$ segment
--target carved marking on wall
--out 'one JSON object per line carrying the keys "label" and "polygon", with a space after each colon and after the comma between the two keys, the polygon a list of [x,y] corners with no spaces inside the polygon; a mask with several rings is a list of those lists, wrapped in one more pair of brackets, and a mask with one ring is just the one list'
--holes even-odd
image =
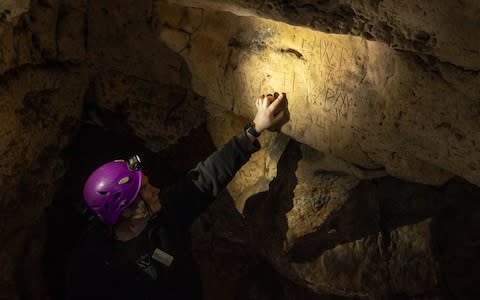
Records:
{"label": "carved marking on wall", "polygon": [[344,55],[343,57],[345,49],[346,48],[341,47],[340,52],[339,66],[342,67],[344,63]]}
{"label": "carved marking on wall", "polygon": [[296,91],[295,90],[295,83],[296,75],[294,71],[293,73],[292,88],[292,92]]}
{"label": "carved marking on wall", "polygon": [[279,50],[283,53],[288,53],[292,54],[298,58],[299,59],[303,59],[303,54],[297,50],[290,48],[286,49],[281,49]]}

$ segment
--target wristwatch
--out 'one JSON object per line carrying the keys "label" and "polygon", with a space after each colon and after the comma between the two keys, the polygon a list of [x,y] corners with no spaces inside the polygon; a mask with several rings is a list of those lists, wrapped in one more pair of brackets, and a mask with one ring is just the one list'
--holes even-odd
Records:
{"label": "wristwatch", "polygon": [[247,123],[245,127],[244,126],[244,130],[247,134],[248,133],[257,138],[260,136],[260,133],[257,132],[255,128],[255,124],[252,120],[252,122]]}

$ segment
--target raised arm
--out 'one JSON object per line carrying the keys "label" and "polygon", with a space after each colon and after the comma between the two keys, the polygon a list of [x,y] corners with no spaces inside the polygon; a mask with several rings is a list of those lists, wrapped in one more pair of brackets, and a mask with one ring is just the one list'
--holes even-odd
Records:
{"label": "raised arm", "polygon": [[266,129],[277,128],[285,123],[287,116],[287,100],[285,94],[275,94],[276,98],[272,95],[262,96],[256,100],[257,113],[253,121],[247,125],[242,133],[234,137],[226,144],[203,161],[198,164],[191,172],[193,173],[193,182],[199,190],[215,197],[219,192],[225,188],[239,169],[249,160],[250,156],[261,148],[256,138]]}
{"label": "raised arm", "polygon": [[260,145],[256,138],[266,129],[276,130],[288,120],[287,99],[285,94],[276,94],[259,97],[256,101],[257,112],[253,121],[247,125],[241,133],[234,137],[222,147],[196,166],[195,168],[188,173],[186,178],[176,186],[166,198],[166,203],[162,203],[162,209],[166,213],[173,213],[176,217],[176,221],[182,220],[187,224],[191,222],[206,209],[211,202],[226,186],[232,179],[236,173],[249,159],[252,154],[260,149]]}

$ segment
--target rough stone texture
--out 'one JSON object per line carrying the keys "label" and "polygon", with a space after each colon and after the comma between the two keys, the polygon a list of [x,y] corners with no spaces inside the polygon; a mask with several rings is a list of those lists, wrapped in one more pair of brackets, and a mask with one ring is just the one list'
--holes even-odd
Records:
{"label": "rough stone texture", "polygon": [[44,299],[47,293],[42,271],[42,260],[46,235],[46,220],[43,214],[45,208],[50,205],[58,183],[64,172],[64,163],[60,155],[62,149],[69,144],[80,123],[84,94],[86,90],[88,73],[84,65],[80,63],[85,54],[83,44],[83,21],[86,1],[0,1],[0,101],[1,105],[0,116],[1,124],[0,163],[0,209],[2,216],[0,220],[0,239],[2,246],[0,253],[0,299]]}
{"label": "rough stone texture", "polygon": [[8,1],[0,3],[0,14],[7,11],[5,20],[0,19],[0,61],[0,75],[11,69],[27,64],[40,64],[46,61],[79,62],[85,58],[84,23],[86,8],[86,0],[23,1]]}
{"label": "rough stone texture", "polygon": [[391,239],[388,253],[382,253],[378,246],[384,236],[380,234],[336,246],[335,248],[324,251],[319,257],[308,263],[293,263],[294,269],[316,290],[339,295],[377,298],[384,297],[388,298],[403,295],[411,296],[429,294],[435,291],[439,279],[437,264],[433,256],[430,238],[431,226],[431,220],[402,227],[388,233]]}
{"label": "rough stone texture", "polygon": [[[278,160],[289,140],[285,135],[273,132],[266,132],[258,139],[262,145],[262,149],[251,157],[248,163],[241,168],[230,183],[227,188],[231,196],[238,211],[242,213],[245,203],[245,201],[254,194],[268,190],[268,183],[276,176]],[[214,144],[217,148],[222,146],[233,136],[239,133],[248,120],[230,113],[211,113],[207,123],[210,134]]]}
{"label": "rough stone texture", "polygon": [[359,35],[371,40],[382,42],[396,49],[432,55],[439,59],[469,70],[480,70],[480,35],[476,29],[480,24],[478,16],[480,12],[480,3],[474,0],[460,1],[437,1],[433,2],[409,1],[405,0],[399,1],[394,0],[380,1],[376,0],[364,1],[339,0],[335,1],[325,1],[239,0],[216,1],[212,0],[167,0],[170,2],[188,6],[228,11],[238,15],[251,16],[258,16],[283,22],[312,28],[323,32],[344,34]]}
{"label": "rough stone texture", "polygon": [[30,4],[30,0],[4,0],[1,4],[0,9],[2,20],[3,22],[7,22],[14,23],[17,21],[19,16],[28,11],[29,6]]}
{"label": "rough stone texture", "polygon": [[202,99],[184,87],[147,81],[134,77],[124,75],[117,72],[97,74],[95,82],[95,97],[97,105],[119,115],[115,118],[123,123],[113,127],[122,128],[126,126],[131,128],[132,134],[144,141],[145,145],[154,151],[165,150],[168,146],[178,143],[180,138],[188,135],[191,129],[199,126],[204,119]]}
{"label": "rough stone texture", "polygon": [[115,1],[103,0],[90,3],[88,18],[88,46],[90,73],[94,86],[92,100],[97,107],[115,114],[117,120],[126,124],[117,124],[112,127],[120,128],[128,127],[132,134],[143,140],[150,149],[158,151],[178,142],[181,137],[187,136],[192,129],[198,127],[205,119],[203,98],[194,93],[190,86],[190,73],[181,56],[166,47],[151,29],[148,19],[151,14],[151,3],[147,1],[133,1],[129,0]]}
{"label": "rough stone texture", "polygon": [[[269,21],[194,8],[190,9],[157,2],[155,7],[158,36],[185,58],[192,73],[192,84],[195,91],[206,98],[208,105],[248,117],[254,114],[253,99],[259,95],[276,90],[288,92],[291,122],[282,129],[284,133],[325,153],[368,169],[385,167],[388,174],[400,178],[428,184],[443,184],[454,174],[463,177],[476,184],[480,184],[478,116],[477,112],[480,76],[478,72],[466,72],[435,60],[428,63],[416,56],[396,51],[382,44],[355,37],[331,35]],[[460,73],[467,83],[464,87],[455,79],[450,82],[448,78],[457,78]]]}
{"label": "rough stone texture", "polygon": [[[479,282],[472,273],[474,268],[461,268],[467,264],[478,265],[478,261],[470,255],[479,250],[477,229],[479,220],[477,197],[479,190],[474,186],[460,182],[451,182],[442,189],[416,184],[405,183],[389,177],[370,181],[360,181],[348,175],[326,173],[310,166],[316,162],[304,154],[305,148],[291,142],[279,161],[277,177],[272,181],[268,192],[258,194],[247,200],[244,211],[247,227],[250,234],[245,247],[269,261],[276,270],[293,281],[303,283],[321,295],[326,294],[375,299],[392,299],[399,297],[420,299],[447,298],[460,295],[472,299],[480,292],[472,285]],[[462,206],[470,207],[471,212],[464,214],[465,222],[459,222],[459,227],[448,228],[464,212]],[[222,224],[214,224],[219,236],[223,236]],[[464,199],[459,207],[457,199]],[[461,237],[455,240],[457,230]],[[470,231],[463,226],[472,226]]]}
{"label": "rough stone texture", "polygon": [[[155,151],[164,150],[165,159],[176,163],[175,173],[191,166],[192,160],[209,148],[204,124],[217,148],[240,129],[255,113],[254,99],[261,94],[276,91],[288,92],[291,122],[278,133],[265,133],[260,140],[264,146],[229,185],[228,191],[195,226],[194,248],[204,279],[205,299],[393,299],[478,298],[479,240],[480,138],[478,128],[480,112],[479,1],[445,1],[430,3],[415,1],[213,1],[171,0],[198,8],[188,8],[150,0],[9,0],[0,2],[0,83],[2,154],[0,161],[1,210],[0,299],[47,299],[41,263],[46,235],[44,208],[48,206],[65,167],[59,153],[71,140],[81,120],[82,104],[87,122],[103,126],[106,132],[135,139]],[[260,16],[304,27],[296,27],[251,16]],[[447,181],[457,175],[478,186],[457,180]],[[326,34],[319,31],[354,35]]]}
{"label": "rough stone texture", "polygon": [[[359,181],[351,176],[324,174],[314,167],[315,161],[303,154],[294,173],[298,181],[294,190],[293,207],[286,215],[288,226],[285,243],[285,249],[293,262],[293,267],[313,289],[338,295],[351,296],[375,297],[381,295],[418,294],[427,293],[435,287],[438,281],[438,269],[432,249],[431,219],[424,219],[433,209],[436,193],[431,194],[425,187],[404,185],[388,179],[382,180],[379,188],[365,182],[359,185]],[[395,190],[402,191],[393,195],[388,195]]]}
{"label": "rough stone texture", "polygon": [[42,220],[42,212],[50,203],[58,181],[63,175],[64,170],[63,161],[60,156],[60,152],[70,141],[72,135],[79,125],[84,91],[87,85],[87,73],[84,67],[48,66],[50,67],[38,67],[24,67],[4,75],[0,90],[0,98],[2,102],[0,135],[2,135],[0,167],[0,194],[2,214],[0,236],[3,246],[0,256],[1,276],[0,281],[5,288],[0,289],[0,298],[15,299],[15,294],[31,299],[41,299],[45,292],[41,290],[40,258],[43,254],[43,243],[45,234],[44,217]]}

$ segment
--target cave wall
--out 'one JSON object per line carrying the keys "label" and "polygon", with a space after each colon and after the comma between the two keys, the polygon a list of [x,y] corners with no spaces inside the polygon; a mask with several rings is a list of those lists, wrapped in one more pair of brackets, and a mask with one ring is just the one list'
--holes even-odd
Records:
{"label": "cave wall", "polygon": [[114,112],[115,118],[126,124],[115,124],[110,127],[124,126],[132,135],[142,139],[151,150],[158,151],[165,149],[170,145],[176,144],[180,138],[188,135],[191,129],[199,126],[205,120],[203,97],[194,92],[190,86],[190,71],[181,56],[168,48],[151,29],[152,5],[151,1],[100,1],[90,2],[88,17],[88,35],[87,42],[88,60],[94,103],[98,110]]}
{"label": "cave wall", "polygon": [[[47,296],[41,263],[47,233],[44,209],[49,206],[66,170],[61,154],[85,121],[115,133],[137,139],[154,152],[174,149],[181,139],[198,133],[191,130],[206,125],[212,141],[218,148],[254,116],[254,99],[261,94],[276,91],[288,93],[291,120],[279,133],[267,132],[260,138],[263,147],[235,177],[227,192],[194,227],[194,248],[204,280],[206,299],[224,299],[232,295],[254,299],[320,299],[401,297],[423,299],[430,297],[467,298],[479,291],[473,270],[478,264],[478,187],[480,180],[478,123],[480,110],[479,4],[475,1],[428,3],[416,1],[302,1],[233,1],[31,0],[0,2],[0,85],[2,149],[0,168],[2,224],[0,236],[5,246],[0,253],[0,299],[43,299]],[[220,289],[212,289],[220,279],[226,284]],[[230,267],[236,274],[226,281],[222,274],[231,274]]]}
{"label": "cave wall", "polygon": [[81,62],[85,57],[82,25],[86,7],[85,2],[79,1],[42,1],[38,2],[22,1],[3,1],[0,5],[0,71],[1,131],[0,185],[3,189],[0,193],[1,227],[0,238],[3,246],[0,252],[0,299],[43,299],[46,294],[41,265],[46,232],[46,220],[43,210],[50,204],[57,185],[65,171],[64,163],[60,156],[61,149],[70,143],[72,134],[79,125],[82,111],[83,96],[88,83],[88,70]]}
{"label": "cave wall", "polygon": [[[156,28],[164,42],[184,57],[191,69],[193,89],[206,96],[207,110],[214,116],[225,110],[248,118],[255,112],[252,100],[258,95],[276,90],[288,92],[291,120],[281,131],[304,144],[301,149],[285,157],[283,174],[277,153],[282,153],[286,141],[275,135],[267,135],[263,142],[265,151],[258,154],[242,169],[229,188],[231,199],[247,220],[247,235],[218,220],[220,215],[227,214],[229,223],[235,218],[229,209],[212,213],[206,225],[197,227],[197,236],[206,238],[197,242],[197,254],[204,265],[210,285],[221,278],[212,272],[211,263],[219,269],[222,263],[211,259],[208,253],[214,252],[221,256],[238,255],[233,249],[243,246],[249,250],[242,258],[247,266],[234,281],[241,282],[244,277],[256,278],[247,271],[257,265],[251,258],[264,259],[279,273],[302,286],[307,286],[323,297],[338,296],[350,298],[468,298],[478,294],[470,268],[463,268],[467,261],[477,266],[475,241],[479,234],[474,233],[462,242],[454,241],[455,233],[438,224],[453,224],[460,216],[450,213],[461,194],[451,195],[450,190],[475,188],[465,183],[446,183],[456,175],[478,185],[478,92],[479,74],[475,59],[464,65],[454,58],[437,54],[457,51],[440,42],[438,52],[411,48],[410,40],[398,45],[380,43],[358,37],[328,34],[251,17],[263,10],[242,5],[243,18],[229,12],[239,13],[238,8],[226,2],[211,4],[225,13],[208,11],[209,4],[187,2],[196,8],[157,4]],[[454,230],[476,232],[479,221],[475,214],[466,213],[466,221],[453,226]],[[225,135],[226,121],[215,117],[209,120],[213,140]],[[387,179],[375,179],[387,174],[407,181],[444,187],[439,189]],[[463,204],[475,211],[474,193],[465,197]],[[226,294],[238,294],[239,286],[234,283]],[[296,155],[302,156],[297,166],[289,165]],[[451,30],[449,39],[456,40],[456,30]],[[219,246],[207,248],[209,242]]]}
{"label": "cave wall", "polygon": [[442,1],[430,2],[408,1],[386,1],[372,0],[368,1],[336,0],[311,1],[307,0],[295,1],[269,0],[229,0],[225,1],[205,0],[169,0],[168,2],[188,7],[205,8],[212,8],[216,10],[231,12],[237,15],[261,17],[299,26],[311,28],[322,32],[344,34],[363,37],[369,40],[378,41],[389,46],[394,49],[419,54],[427,54],[466,70],[478,70],[480,66],[478,58],[480,46],[480,41],[471,37],[479,35],[475,29],[479,24],[478,14],[480,9],[477,1],[473,0],[461,1]]}
{"label": "cave wall", "polygon": [[[286,134],[325,153],[368,169],[385,167],[388,174],[408,180],[430,184],[442,184],[454,175],[462,176],[475,184],[479,184],[478,149],[480,138],[477,130],[478,118],[477,110],[480,78],[478,72],[467,72],[436,60],[426,63],[417,55],[397,51],[385,45],[350,36],[330,35],[284,24],[247,17],[237,17],[232,14],[164,5],[160,3],[157,7],[159,34],[172,49],[179,52],[185,58],[191,69],[193,89],[206,96],[206,102],[216,109],[225,110],[248,117],[253,115],[255,109],[251,99],[269,91],[280,90],[288,93],[291,121],[281,130]],[[457,85],[455,78],[461,73],[464,85]]]}

